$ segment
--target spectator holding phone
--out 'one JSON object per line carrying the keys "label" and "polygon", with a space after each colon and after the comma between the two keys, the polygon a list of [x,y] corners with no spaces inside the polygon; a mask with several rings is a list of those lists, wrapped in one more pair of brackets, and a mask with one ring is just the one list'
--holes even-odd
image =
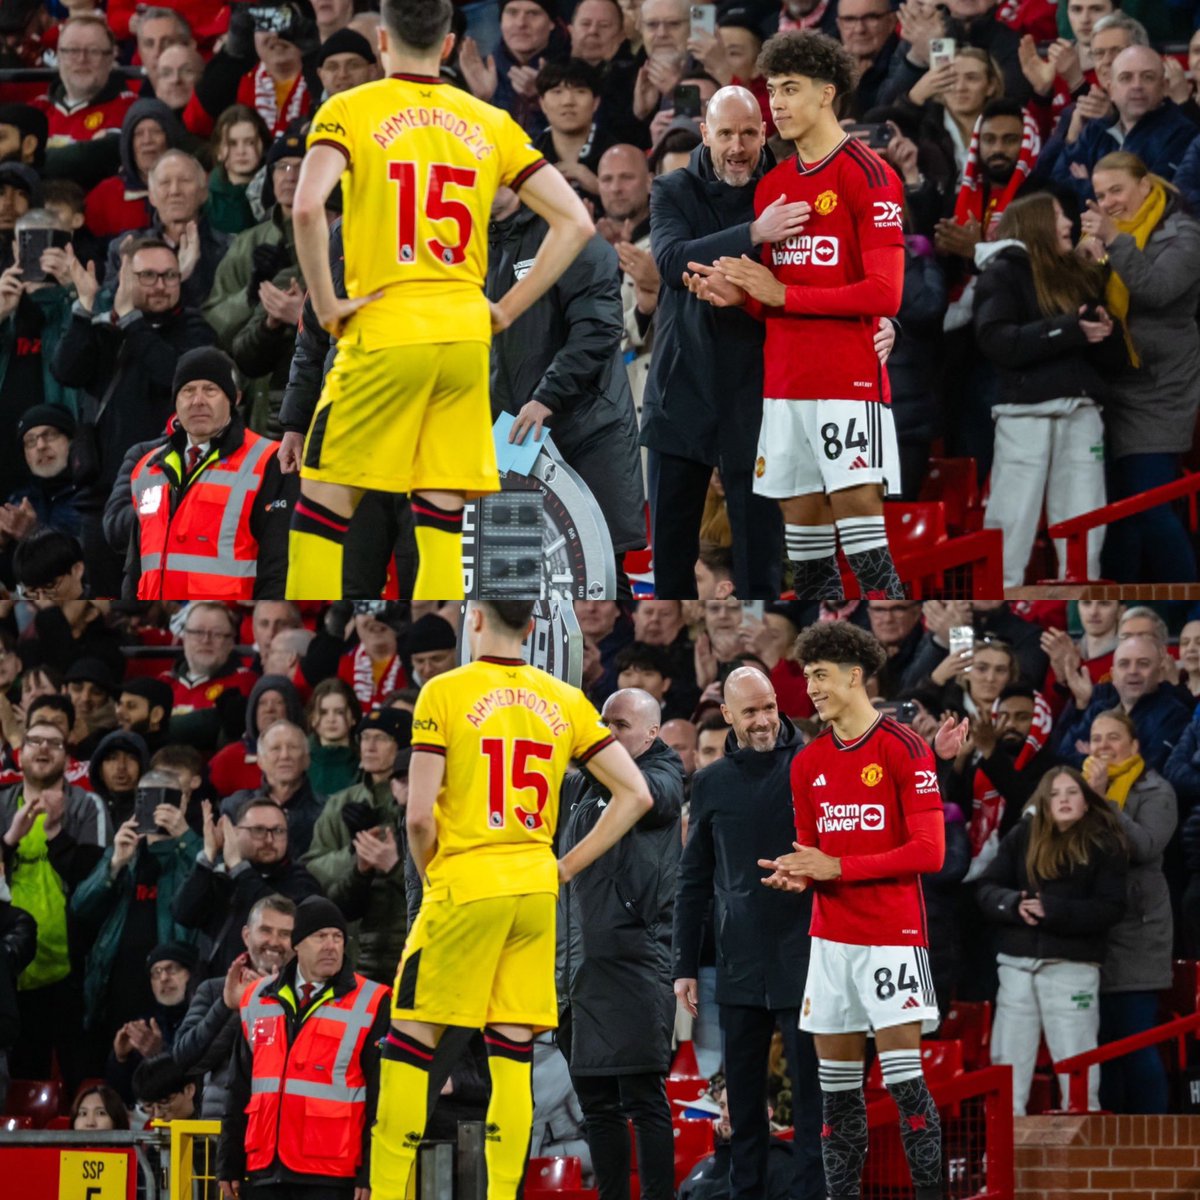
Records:
{"label": "spectator holding phone", "polygon": [[[71,914],[87,937],[88,950],[84,970],[84,1002],[88,1029],[101,1033],[110,1042],[115,1031],[148,1010],[151,1000],[151,981],[143,972],[116,969],[118,963],[139,963],[159,942],[194,942],[195,932],[175,922],[170,909],[202,846],[202,839],[185,822],[183,789],[174,774],[158,769],[141,777],[135,801],[135,811],[122,822],[113,842],[71,899]],[[122,733],[110,736],[140,742],[136,735]]]}
{"label": "spectator holding phone", "polygon": [[[1000,927],[997,957],[1000,983],[992,1032],[992,1062],[1012,1065],[1014,1115],[1024,1116],[1041,1037],[1045,1036],[1052,1058],[1057,1061],[1096,1047],[1098,1039],[1100,968],[1107,954],[1108,933],[1124,912],[1126,887],[1126,847],[1118,818],[1075,768],[1062,767],[1047,772],[1032,798],[1034,813],[1007,833],[979,885],[977,897],[985,915]],[[1099,1069],[1089,1071],[1089,1111],[1099,1109]],[[1067,1079],[1058,1079],[1065,1097]]]}
{"label": "spectator holding phone", "polygon": [[[1000,217],[995,240],[977,246],[975,259],[981,270],[973,299],[976,345],[994,364],[1000,384],[1000,403],[993,406],[995,446],[985,526],[1004,531],[1004,587],[1022,587],[1042,513],[1053,524],[1104,505],[1103,424],[1098,405],[1110,395],[1103,374],[1120,368],[1123,358],[1113,322],[1103,306],[1103,274],[1094,263],[1074,252],[1071,221],[1055,197],[1041,193],[1014,200]],[[1088,578],[1099,578],[1103,526],[1088,534]],[[1065,542],[1056,542],[1060,578],[1065,577]]]}

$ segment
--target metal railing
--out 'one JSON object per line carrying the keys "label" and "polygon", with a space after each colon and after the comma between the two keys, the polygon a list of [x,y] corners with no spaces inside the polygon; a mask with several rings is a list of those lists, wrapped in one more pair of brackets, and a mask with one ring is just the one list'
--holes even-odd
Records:
{"label": "metal railing", "polygon": [[1089,1112],[1088,1091],[1088,1076],[1092,1067],[1124,1056],[1147,1047],[1177,1039],[1180,1068],[1187,1065],[1187,1038],[1200,1028],[1200,1012],[1196,1012],[1133,1035],[1103,1045],[1055,1063],[1054,1072],[1068,1076],[1068,1093],[1065,1111],[1074,1114],[1085,1114]]}

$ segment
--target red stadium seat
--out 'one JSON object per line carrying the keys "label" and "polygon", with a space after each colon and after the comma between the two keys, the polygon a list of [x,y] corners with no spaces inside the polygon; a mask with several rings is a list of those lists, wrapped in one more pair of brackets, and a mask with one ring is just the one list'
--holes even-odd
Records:
{"label": "red stadium seat", "polygon": [[33,1129],[34,1125],[33,1118],[28,1116],[5,1116],[0,1118],[0,1133],[8,1133]]}
{"label": "red stadium seat", "polygon": [[6,1115],[31,1117],[34,1128],[43,1128],[51,1118],[58,1115],[61,1089],[59,1081],[41,1080],[13,1080],[9,1087],[6,1109]]}
{"label": "red stadium seat", "polygon": [[68,1116],[59,1115],[47,1122],[45,1129],[49,1131],[59,1131],[71,1129],[71,1118]]}
{"label": "red stadium seat", "polygon": [[962,1042],[955,1040],[928,1040],[921,1043],[922,1065],[926,1079],[933,1082],[951,1079],[964,1074],[964,1058]]}
{"label": "red stadium seat", "polygon": [[525,1184],[526,1195],[549,1194],[560,1196],[563,1191],[582,1189],[582,1162],[577,1156],[533,1158],[528,1163]]}
{"label": "red stadium seat", "polygon": [[928,549],[948,540],[945,504],[939,501],[914,503],[890,502],[884,504],[884,512],[889,543],[894,556]]}
{"label": "red stadium seat", "polygon": [[682,1079],[705,1079],[699,1068],[693,1044],[691,1040],[680,1043],[671,1066],[670,1077]]}
{"label": "red stadium seat", "polygon": [[708,1120],[693,1120],[676,1118],[672,1121],[675,1140],[675,1184],[676,1190],[698,1162],[712,1154],[714,1146],[712,1121]]}
{"label": "red stadium seat", "polygon": [[919,495],[919,501],[941,501],[945,506],[947,526],[955,532],[970,532],[980,527],[982,514],[975,461],[969,458],[932,458]]}
{"label": "red stadium seat", "polygon": [[695,1101],[708,1091],[708,1081],[703,1079],[679,1078],[671,1075],[666,1082],[666,1088],[668,1099],[671,1103],[672,1115],[679,1115],[679,1106],[674,1101]]}
{"label": "red stadium seat", "polygon": [[990,1034],[992,1015],[990,1002],[956,1002],[952,1004],[938,1032],[941,1038],[958,1040],[962,1045],[964,1065],[969,1071],[990,1065]]}

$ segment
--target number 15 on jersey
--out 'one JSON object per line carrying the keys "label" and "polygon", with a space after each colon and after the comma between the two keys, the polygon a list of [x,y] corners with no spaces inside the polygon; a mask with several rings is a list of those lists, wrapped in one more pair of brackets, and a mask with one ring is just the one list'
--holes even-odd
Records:
{"label": "number 15 on jersey", "polygon": [[[441,265],[454,266],[465,260],[474,225],[472,213],[467,204],[455,195],[456,189],[474,190],[478,172],[471,168],[442,163],[429,164],[423,188],[419,176],[425,164],[409,161],[393,161],[388,164],[389,178],[397,187],[398,221],[398,259],[401,264],[415,263],[422,246]],[[441,240],[448,232],[445,222],[453,223],[455,234],[449,241]]]}

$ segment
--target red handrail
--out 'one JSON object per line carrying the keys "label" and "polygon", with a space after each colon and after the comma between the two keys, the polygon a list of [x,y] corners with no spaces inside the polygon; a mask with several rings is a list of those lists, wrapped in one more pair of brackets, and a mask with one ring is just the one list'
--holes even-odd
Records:
{"label": "red handrail", "polygon": [[1200,1011],[1073,1056],[1053,1065],[1057,1073],[1070,1075],[1067,1110],[1071,1113],[1088,1113],[1087,1075],[1092,1066],[1121,1057],[1143,1048],[1176,1038],[1180,1039],[1180,1054],[1183,1061],[1185,1035],[1200,1028]]}
{"label": "red handrail", "polygon": [[1197,525],[1197,494],[1200,490],[1200,474],[1185,471],[1180,479],[1125,499],[1116,501],[1050,526],[1046,532],[1050,538],[1067,540],[1065,582],[1088,582],[1087,551],[1088,535],[1092,530],[1158,506],[1169,501],[1187,497],[1189,502],[1189,527],[1195,532]]}
{"label": "red handrail", "polygon": [[[1003,535],[999,529],[985,529],[968,534],[948,538],[925,549],[895,554],[895,565],[898,575],[910,586],[912,599],[924,599],[922,580],[961,566],[975,564],[971,582],[971,598],[992,599],[1003,592]],[[857,581],[847,567],[842,574],[845,598],[860,597]],[[935,594],[943,594],[939,588]]]}

